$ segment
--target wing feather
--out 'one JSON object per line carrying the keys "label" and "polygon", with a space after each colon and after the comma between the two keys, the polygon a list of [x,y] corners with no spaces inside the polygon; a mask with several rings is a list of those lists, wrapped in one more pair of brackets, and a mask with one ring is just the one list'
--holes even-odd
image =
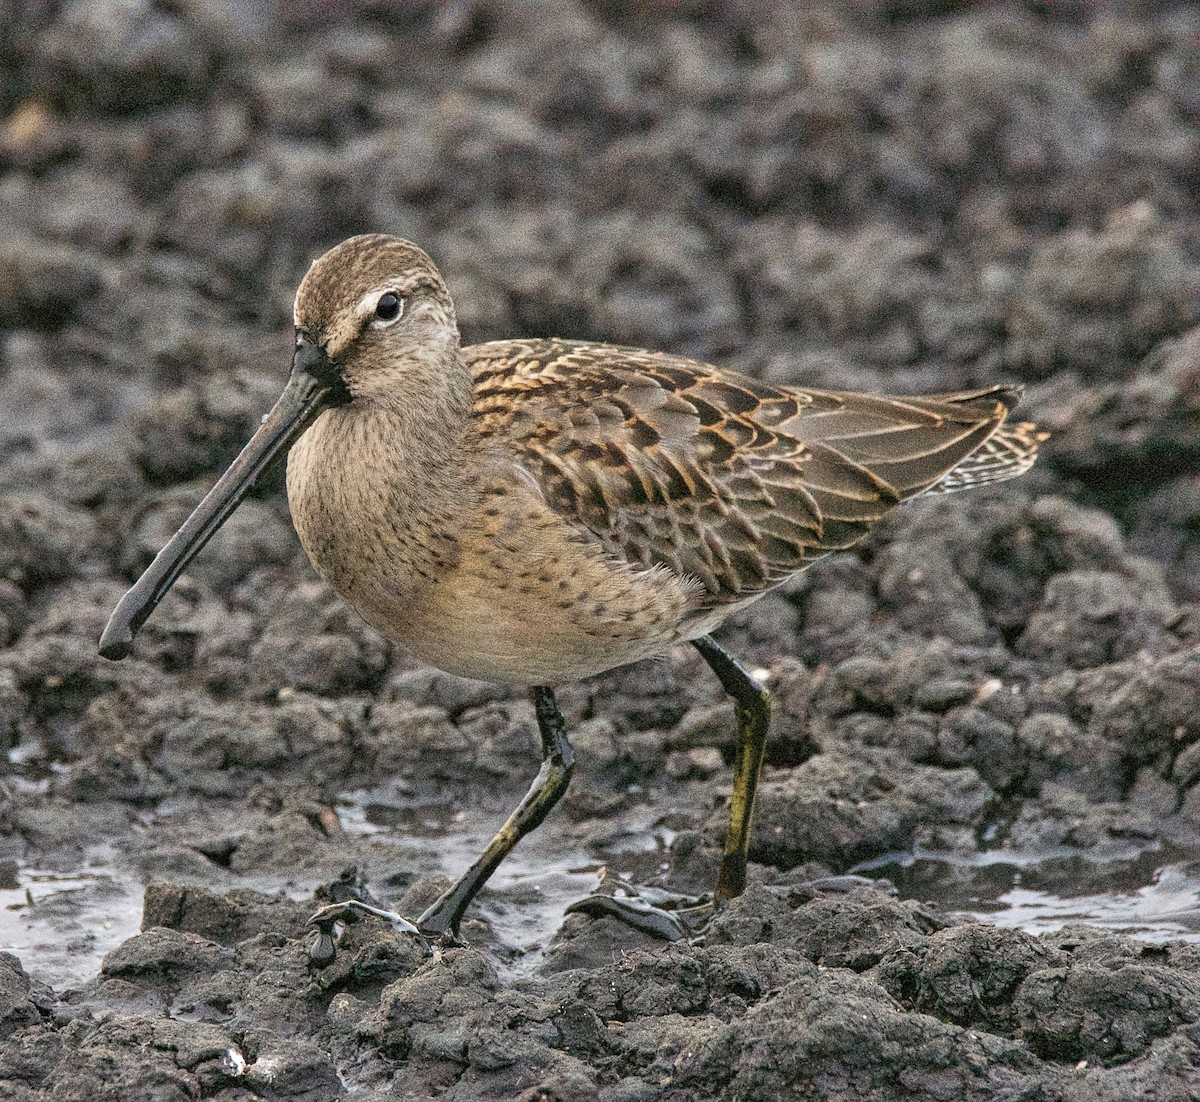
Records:
{"label": "wing feather", "polygon": [[851,546],[900,501],[924,492],[943,492],[1018,474],[1031,464],[1042,435],[1028,423],[999,430],[1017,393],[1007,387],[920,398],[892,398],[779,387],[664,353],[560,340],[497,341],[463,350],[476,378],[474,422],[483,441],[495,440],[531,474],[546,500],[571,523],[593,534],[611,554],[643,567],[660,566],[700,582],[710,606],[744,599],[782,580],[824,554]]}

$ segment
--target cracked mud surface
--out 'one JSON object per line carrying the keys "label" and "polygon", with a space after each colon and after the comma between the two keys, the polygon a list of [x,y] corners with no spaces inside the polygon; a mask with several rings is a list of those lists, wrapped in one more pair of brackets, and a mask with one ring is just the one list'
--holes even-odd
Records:
{"label": "cracked mud surface", "polygon": [[[775,3],[250,3],[98,0],[0,9],[0,738],[8,753],[0,818],[0,1099],[432,1098],[639,1102],[652,1099],[1183,1100],[1200,1095],[1200,878],[1200,19],[1193,5],[951,5],[910,0],[788,9]],[[382,900],[412,915],[471,859],[537,770],[532,708],[520,694],[423,670],[360,623],[311,572],[291,529],[278,475],[241,507],[150,621],[126,663],[100,660],[95,642],[113,604],[252,431],[287,374],[291,291],[311,258],[346,234],[397,232],[426,246],[448,279],[468,342],[521,334],[594,338],[683,352],[768,378],[836,388],[929,393],[1008,380],[1027,384],[1023,413],[1054,431],[1034,472],[1002,488],[907,506],[855,552],[829,558],[730,622],[720,639],[749,665],[768,670],[777,705],[746,894],[718,917],[703,946],[664,945],[607,920],[561,914],[607,870],[681,891],[705,891],[714,878],[732,755],[732,709],[691,650],[561,689],[580,764],[571,792],[468,912],[465,947],[427,958],[378,919],[353,924],[333,965],[310,968],[304,920],[352,865]],[[814,894],[807,881],[858,869],[900,887]]]}

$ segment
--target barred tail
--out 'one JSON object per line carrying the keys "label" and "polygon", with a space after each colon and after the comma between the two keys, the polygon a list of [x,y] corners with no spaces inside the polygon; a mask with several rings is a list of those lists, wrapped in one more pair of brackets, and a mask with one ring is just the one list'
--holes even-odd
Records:
{"label": "barred tail", "polygon": [[1002,425],[978,448],[927,490],[926,493],[948,493],[1007,480],[1025,473],[1035,463],[1039,444],[1049,437],[1049,433],[1039,429],[1032,421]]}

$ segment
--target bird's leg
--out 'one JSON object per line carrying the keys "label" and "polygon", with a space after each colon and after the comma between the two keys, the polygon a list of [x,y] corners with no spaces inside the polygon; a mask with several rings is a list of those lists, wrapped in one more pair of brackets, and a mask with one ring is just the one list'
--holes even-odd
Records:
{"label": "bird's leg", "polygon": [[[745,887],[747,859],[756,792],[764,756],[770,717],[770,693],[731,655],[707,635],[692,642],[720,680],[725,691],[733,700],[738,724],[731,810],[715,896],[716,906],[741,894]],[[567,911],[614,917],[650,935],[669,940],[699,937],[712,914],[712,904],[696,906],[702,901],[620,885],[624,895],[592,895],[571,905]]]}
{"label": "bird's leg", "polygon": [[536,687],[531,690],[542,746],[542,765],[528,792],[485,849],[458,881],[444,893],[413,923],[399,915],[355,900],[329,905],[317,912],[309,921],[319,931],[309,956],[318,964],[328,963],[334,952],[334,926],[356,912],[375,915],[390,920],[401,931],[418,935],[423,940],[456,940],[463,914],[475,896],[498,866],[523,837],[540,825],[567,789],[574,764],[574,751],[565,732],[565,724],[552,690],[546,687]]}
{"label": "bird's leg", "polygon": [[731,655],[708,635],[692,641],[694,645],[718,677],[726,693],[734,700],[737,723],[737,731],[730,815],[716,890],[717,905],[741,894],[745,890],[748,853],[757,788],[765,752],[770,718],[770,693]]}
{"label": "bird's leg", "polygon": [[494,871],[520,840],[539,826],[566,791],[575,764],[574,751],[566,735],[565,724],[552,690],[546,686],[531,689],[541,739],[543,760],[538,774],[524,798],[485,849],[458,882],[423,913],[417,924],[426,935],[456,936],[464,910]]}

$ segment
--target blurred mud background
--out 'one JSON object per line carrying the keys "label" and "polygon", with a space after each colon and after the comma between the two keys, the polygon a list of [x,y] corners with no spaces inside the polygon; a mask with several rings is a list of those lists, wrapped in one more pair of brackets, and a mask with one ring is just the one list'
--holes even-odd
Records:
{"label": "blurred mud background", "polygon": [[[433,1098],[638,1102],[651,1099],[1178,1100],[1200,1097],[1200,876],[1200,10],[1193,4],[964,4],[907,0],[796,6],[759,0],[389,3],[382,0],[10,0],[0,11],[0,732],[7,753],[0,830],[0,1098],[7,1100]],[[413,914],[488,836],[537,770],[532,712],[523,695],[422,670],[361,625],[313,575],[294,538],[277,478],[232,518],[118,665],[99,659],[95,640],[112,605],[247,437],[282,385],[290,358],[290,295],[310,259],[347,234],[401,233],[425,245],[449,279],[467,341],[528,334],[594,338],[683,352],[774,380],[890,392],[950,390],[1008,379],[1028,384],[1024,412],[1055,432],[1035,473],[1015,484],[905,508],[862,549],[826,561],[738,618],[721,636],[738,655],[769,671],[778,705],[747,894],[720,917],[703,947],[664,944],[561,908],[593,888],[601,869],[686,890],[710,886],[730,778],[732,711],[694,652],[562,689],[581,764],[564,806],[498,875],[463,928],[471,947],[427,958],[376,920],[355,924],[330,969],[308,968],[304,924],[316,890],[356,865],[378,896]],[[816,897],[799,884],[857,868],[898,885]]]}

